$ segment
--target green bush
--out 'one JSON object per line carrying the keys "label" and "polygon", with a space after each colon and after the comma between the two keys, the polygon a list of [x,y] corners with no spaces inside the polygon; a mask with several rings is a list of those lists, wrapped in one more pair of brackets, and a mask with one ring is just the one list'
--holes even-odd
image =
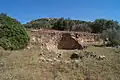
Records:
{"label": "green bush", "polygon": [[63,31],[64,30],[67,28],[67,24],[65,20],[63,19],[65,18],[60,18],[60,19],[55,22],[57,23],[54,23],[54,27],[53,25],[52,29],[59,30]]}
{"label": "green bush", "polygon": [[0,46],[7,50],[10,50],[21,49],[27,46],[28,43],[30,38],[29,37],[25,29],[20,23],[20,22],[17,21],[17,20],[10,17],[2,13],[1,15],[0,13]]}
{"label": "green bush", "polygon": [[108,29],[104,31],[103,32],[101,37],[102,37],[105,42],[107,38],[107,44],[105,45],[110,46],[115,46],[120,45],[120,30],[118,28],[117,31],[114,27],[113,29]]}

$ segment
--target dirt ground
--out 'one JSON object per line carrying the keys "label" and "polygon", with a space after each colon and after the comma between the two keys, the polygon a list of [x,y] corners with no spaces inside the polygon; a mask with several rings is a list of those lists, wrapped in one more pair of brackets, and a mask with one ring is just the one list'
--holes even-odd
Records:
{"label": "dirt ground", "polygon": [[[48,51],[48,50],[44,48],[43,50],[40,46],[41,45],[37,45],[37,46],[30,49],[21,50],[17,51],[8,51],[0,50],[0,80],[120,80],[120,50],[116,49],[100,47],[95,47],[91,46],[89,47],[85,50],[60,50],[53,52],[55,51]],[[106,58],[102,60],[98,60],[94,57],[88,56],[88,57],[84,55],[84,53],[85,51],[90,52],[94,52],[94,54],[98,56],[100,55],[104,55],[105,57]],[[72,53],[76,53],[83,57],[79,59],[71,60],[70,57]]]}

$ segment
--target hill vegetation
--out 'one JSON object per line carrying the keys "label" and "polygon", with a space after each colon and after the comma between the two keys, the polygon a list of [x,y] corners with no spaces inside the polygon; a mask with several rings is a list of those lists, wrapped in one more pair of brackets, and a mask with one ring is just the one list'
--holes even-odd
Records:
{"label": "hill vegetation", "polygon": [[19,49],[23,48],[27,45],[29,41],[29,37],[25,29],[21,24],[20,22],[19,22],[15,19],[14,19],[10,17],[6,15],[8,14],[1,13],[0,16],[0,46],[3,47],[3,48],[9,50],[7,49],[12,50]]}
{"label": "hill vegetation", "polygon": [[47,29],[52,29],[64,31],[70,31],[87,32],[92,33],[101,34],[101,37],[104,41],[104,45],[111,46],[115,46],[120,44],[120,24],[116,21],[112,20],[100,19],[96,19],[96,20],[92,22],[88,21],[74,20],[73,20],[69,18],[43,18],[35,20],[33,20],[27,23],[22,25],[19,21],[10,17],[6,14],[5,13],[1,13],[0,16],[0,46],[1,46],[5,49],[11,49],[11,50],[15,49],[19,49],[23,48],[27,45],[29,41],[29,37],[25,29],[26,28],[38,29],[42,28]]}
{"label": "hill vegetation", "polygon": [[108,41],[106,42],[108,43],[103,45],[115,46],[119,44],[120,44],[120,39],[119,35],[120,35],[119,33],[120,29],[120,24],[116,21],[113,20],[99,19],[94,20],[96,21],[90,22],[78,20],[73,20],[69,18],[65,19],[66,18],[43,18],[35,20],[34,20],[30,22],[29,22],[26,24],[23,25],[27,28],[40,29],[38,28],[50,29],[69,31],[76,31],[83,32],[87,32],[99,34],[103,35],[100,37],[103,38],[104,42]]}
{"label": "hill vegetation", "polygon": [[[56,50],[52,51],[47,49],[46,45],[43,44],[47,42],[50,40],[46,41],[44,40],[49,38],[44,38],[43,42],[40,41],[38,44],[36,41],[30,42],[30,45],[25,49],[21,49],[26,47],[29,42],[30,37],[29,36],[27,32],[25,28],[39,29],[40,28],[48,29],[52,29],[64,31],[72,31],[87,32],[92,33],[101,34],[101,37],[104,41],[104,45],[114,46],[119,45],[120,45],[120,26],[118,22],[113,20],[99,19],[97,19],[93,22],[89,22],[85,21],[75,20],[60,18],[44,18],[32,21],[27,23],[23,25],[20,22],[4,13],[0,13],[0,46],[7,50],[0,49],[0,80],[120,80],[120,49],[116,48],[107,47],[103,47],[89,46],[83,50]],[[79,57],[72,57],[76,59],[71,59],[71,55],[75,54]],[[33,37],[33,34],[30,36]],[[9,51],[9,50],[13,50],[14,51]],[[17,50],[20,49],[22,50]]]}

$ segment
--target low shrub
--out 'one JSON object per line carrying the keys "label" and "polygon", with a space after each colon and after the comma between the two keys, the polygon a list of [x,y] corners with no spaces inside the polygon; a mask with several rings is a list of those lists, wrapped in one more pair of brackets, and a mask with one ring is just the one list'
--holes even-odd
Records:
{"label": "low shrub", "polygon": [[25,29],[20,23],[20,22],[15,19],[14,19],[10,17],[5,14],[1,13],[3,14],[0,14],[0,46],[7,50],[9,49],[10,50],[21,49],[27,46],[28,43],[30,38],[29,37]]}

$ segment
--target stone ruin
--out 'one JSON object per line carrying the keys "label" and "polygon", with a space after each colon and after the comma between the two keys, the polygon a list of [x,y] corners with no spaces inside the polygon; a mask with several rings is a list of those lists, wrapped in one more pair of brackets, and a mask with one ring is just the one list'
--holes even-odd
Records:
{"label": "stone ruin", "polygon": [[72,50],[73,49],[83,49],[82,45],[81,44],[80,45],[78,41],[71,37],[72,36],[68,33],[64,33],[63,32],[62,37],[58,43],[58,44],[57,48],[60,49]]}
{"label": "stone ruin", "polygon": [[72,32],[67,31],[63,31],[49,30],[40,29],[38,30],[31,30],[31,43],[35,43],[44,45],[46,46],[48,50],[63,49],[68,50],[79,49],[83,49],[90,45],[96,44],[99,43],[100,37],[98,34],[87,33],[83,32],[74,32],[70,31]]}

